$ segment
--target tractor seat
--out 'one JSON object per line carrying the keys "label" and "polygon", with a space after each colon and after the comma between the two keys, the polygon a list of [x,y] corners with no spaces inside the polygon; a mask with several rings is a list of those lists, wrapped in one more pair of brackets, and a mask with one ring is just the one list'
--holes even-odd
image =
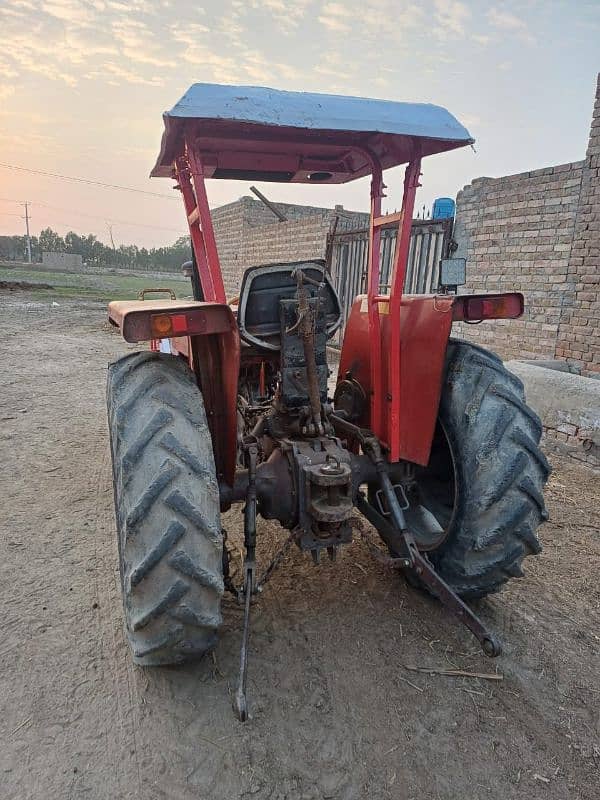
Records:
{"label": "tractor seat", "polygon": [[[244,274],[240,292],[237,318],[240,336],[243,341],[262,350],[280,351],[281,326],[280,299],[296,299],[297,283],[294,274],[295,270],[302,269],[308,279],[305,283],[308,297],[315,297],[319,294],[325,315],[327,338],[331,338],[341,323],[342,318],[340,302],[323,260],[312,260],[256,266],[248,268]],[[319,291],[318,284],[324,284]]]}

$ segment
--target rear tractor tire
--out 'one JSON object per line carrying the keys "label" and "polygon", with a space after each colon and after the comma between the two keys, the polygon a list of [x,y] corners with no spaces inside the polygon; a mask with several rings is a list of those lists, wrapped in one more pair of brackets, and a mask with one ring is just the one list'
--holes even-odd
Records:
{"label": "rear tractor tire", "polygon": [[140,352],[125,356],[109,366],[107,389],[108,422],[110,432],[120,569],[126,632],[135,663],[145,665],[176,664],[199,657],[215,645],[221,618],[221,599],[223,592],[222,554],[223,540],[220,524],[219,496],[212,445],[201,394],[192,371],[179,357],[152,352]]}
{"label": "rear tractor tire", "polygon": [[550,467],[539,446],[542,426],[538,417],[526,404],[522,382],[505,368],[501,360],[495,354],[463,341],[449,340],[438,422],[429,465],[417,478],[421,502],[436,518],[445,531],[443,543],[426,553],[441,576],[458,595],[470,599],[479,598],[499,590],[510,578],[523,576],[522,563],[526,556],[539,553],[542,549],[535,530],[548,517],[542,492],[550,472]]}

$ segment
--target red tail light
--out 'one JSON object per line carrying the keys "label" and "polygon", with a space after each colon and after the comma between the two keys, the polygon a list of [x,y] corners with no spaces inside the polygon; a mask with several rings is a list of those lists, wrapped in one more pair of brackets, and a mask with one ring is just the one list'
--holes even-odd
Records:
{"label": "red tail light", "polygon": [[477,322],[486,319],[512,319],[520,317],[524,310],[524,296],[520,293],[504,293],[500,294],[470,295],[457,296],[453,305],[453,321]]}

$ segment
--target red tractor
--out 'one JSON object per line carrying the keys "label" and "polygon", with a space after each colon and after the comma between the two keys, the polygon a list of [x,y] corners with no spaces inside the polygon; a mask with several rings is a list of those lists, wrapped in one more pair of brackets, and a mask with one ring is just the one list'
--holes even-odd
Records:
{"label": "red tractor", "polygon": [[[176,664],[202,655],[216,644],[223,591],[231,591],[245,607],[236,711],[244,720],[250,603],[293,542],[318,562],[323,550],[334,560],[338,546],[351,541],[354,528],[368,536],[363,517],[377,530],[386,548],[376,554],[414,583],[429,590],[475,634],[487,656],[498,656],[501,644],[464,601],[498,591],[509,578],[521,576],[523,557],[541,551],[535,529],[547,517],[542,491],[550,469],[539,447],[541,422],[526,404],[522,384],[492,352],[450,337],[452,322],[519,317],[523,312],[522,294],[455,295],[442,288],[437,295],[403,295],[414,203],[423,157],[472,144],[470,134],[445,110],[436,106],[197,83],[164,118],[165,130],[153,176],[173,178],[183,198],[192,241],[192,301],[154,300],[110,303],[109,316],[128,342],[161,341],[168,352],[142,351],[129,354],[110,365],[107,394],[122,585],[127,635],[136,664]],[[317,184],[343,183],[370,175],[371,201],[367,294],[356,298],[346,325],[334,397],[328,397],[327,341],[341,324],[341,306],[323,261],[258,265],[245,271],[236,306],[227,304],[205,187],[206,178]],[[234,587],[220,512],[244,502],[244,582]],[[279,521],[289,534],[265,573],[258,575],[255,557],[257,515]],[[406,164],[401,212],[382,215],[383,170]],[[387,292],[380,282],[381,228],[398,224],[394,261]],[[446,272],[462,265],[443,263]]]}

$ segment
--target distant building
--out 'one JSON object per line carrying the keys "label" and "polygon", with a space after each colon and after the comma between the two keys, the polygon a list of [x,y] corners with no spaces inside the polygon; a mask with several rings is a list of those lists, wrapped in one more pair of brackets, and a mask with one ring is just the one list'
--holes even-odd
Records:
{"label": "distant building", "polygon": [[83,257],[79,254],[59,252],[42,252],[42,265],[53,269],[62,268],[71,269],[81,267],[83,266]]}

